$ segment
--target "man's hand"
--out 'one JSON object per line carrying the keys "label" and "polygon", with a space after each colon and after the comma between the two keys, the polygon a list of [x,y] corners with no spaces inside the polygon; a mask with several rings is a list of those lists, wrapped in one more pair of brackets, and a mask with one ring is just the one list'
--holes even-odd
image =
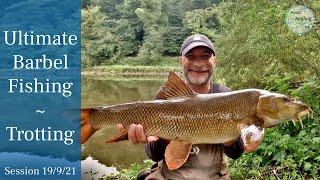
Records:
{"label": "man's hand", "polygon": [[[156,136],[150,136],[148,137],[146,136],[142,125],[138,124],[131,124],[129,127],[128,133],[128,137],[130,141],[134,144],[140,144],[138,143],[144,144],[148,142],[154,142],[160,139]],[[120,132],[124,130],[124,126],[121,124],[117,124],[118,130]]]}

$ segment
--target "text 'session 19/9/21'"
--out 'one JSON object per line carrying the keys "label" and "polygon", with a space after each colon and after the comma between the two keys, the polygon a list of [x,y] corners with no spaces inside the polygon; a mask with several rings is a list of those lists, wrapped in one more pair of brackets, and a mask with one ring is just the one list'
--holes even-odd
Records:
{"label": "text 'session 19/9/21'", "polygon": [[76,168],[71,166],[64,167],[60,166],[56,166],[54,167],[50,167],[34,168],[30,168],[26,167],[22,168],[17,168],[5,167],[4,170],[5,172],[3,173],[7,176],[59,176],[63,175],[68,176],[72,176],[76,175]]}

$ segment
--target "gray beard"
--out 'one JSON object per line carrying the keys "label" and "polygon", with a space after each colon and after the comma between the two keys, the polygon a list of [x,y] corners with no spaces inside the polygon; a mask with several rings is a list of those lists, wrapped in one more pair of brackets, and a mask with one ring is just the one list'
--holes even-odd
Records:
{"label": "gray beard", "polygon": [[196,82],[192,80],[190,80],[192,79],[188,77],[188,72],[186,71],[184,71],[184,76],[188,84],[195,85],[204,85],[208,83],[209,82],[212,75],[212,71],[209,71],[209,73],[206,79],[202,81],[198,82]]}

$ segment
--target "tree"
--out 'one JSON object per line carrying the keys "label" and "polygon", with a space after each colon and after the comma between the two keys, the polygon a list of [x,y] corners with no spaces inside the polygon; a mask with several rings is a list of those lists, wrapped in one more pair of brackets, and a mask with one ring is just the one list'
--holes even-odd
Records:
{"label": "tree", "polygon": [[82,9],[81,13],[82,13],[82,52],[81,51],[82,57],[82,64],[84,67],[88,66],[99,65],[107,59],[109,59],[115,54],[116,50],[117,38],[106,28],[107,16],[100,12],[100,8],[97,6],[93,7],[89,7],[86,11],[86,9]]}
{"label": "tree", "polygon": [[109,19],[119,19],[120,17],[120,15],[116,9],[116,6],[121,4],[125,1],[123,0],[90,0],[90,6],[98,6],[100,7],[100,11],[109,17]]}
{"label": "tree", "polygon": [[218,19],[217,18],[217,13],[218,15],[217,9],[215,5],[213,5],[205,9],[198,9],[191,11],[187,12],[185,16],[183,21],[185,26],[190,29],[191,29],[193,33],[198,33],[206,35],[210,37],[214,42],[215,40],[219,34],[220,28],[220,23]]}
{"label": "tree", "polygon": [[135,0],[124,0],[123,3],[116,6],[116,9],[120,15],[119,19],[115,20],[113,25],[108,24],[109,29],[118,37],[119,41],[118,48],[120,57],[132,56],[136,56],[142,43],[144,31],[143,30],[143,23],[138,17],[135,11],[141,4],[139,1]]}
{"label": "tree", "polygon": [[[222,77],[228,85],[237,88],[243,87],[248,88],[261,88],[265,86],[268,79],[275,75],[280,77],[289,76],[295,81],[304,81],[312,77],[319,77],[320,73],[320,48],[315,44],[319,44],[319,33],[315,29],[303,35],[299,35],[292,32],[285,23],[285,16],[289,8],[295,4],[286,2],[264,1],[260,1],[256,0],[249,3],[243,0],[238,0],[237,2],[231,3],[222,3],[215,8],[213,8],[209,11],[216,11],[217,16],[220,24],[220,29],[215,32],[211,30],[207,31],[209,35],[216,38],[217,57],[218,61],[217,76]],[[314,12],[319,11],[319,3],[309,3]],[[203,27],[201,30],[206,31]]]}
{"label": "tree", "polygon": [[168,24],[168,17],[164,12],[163,5],[163,1],[153,0],[140,0],[141,4],[140,8],[137,8],[135,11],[138,17],[143,23],[144,36],[143,43],[139,51],[139,57],[145,60],[146,64],[151,64],[158,60],[164,51],[164,42],[163,35],[166,33]]}

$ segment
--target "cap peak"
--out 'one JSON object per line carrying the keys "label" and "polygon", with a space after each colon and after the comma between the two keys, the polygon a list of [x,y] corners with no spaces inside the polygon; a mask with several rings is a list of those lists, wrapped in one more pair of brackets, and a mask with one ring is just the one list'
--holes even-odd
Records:
{"label": "cap peak", "polygon": [[186,38],[183,43],[180,50],[180,55],[184,55],[183,56],[187,53],[192,49],[199,46],[203,46],[207,47],[212,50],[212,51],[215,56],[215,50],[213,44],[208,37],[205,36],[200,34],[194,34],[196,35],[192,35]]}

